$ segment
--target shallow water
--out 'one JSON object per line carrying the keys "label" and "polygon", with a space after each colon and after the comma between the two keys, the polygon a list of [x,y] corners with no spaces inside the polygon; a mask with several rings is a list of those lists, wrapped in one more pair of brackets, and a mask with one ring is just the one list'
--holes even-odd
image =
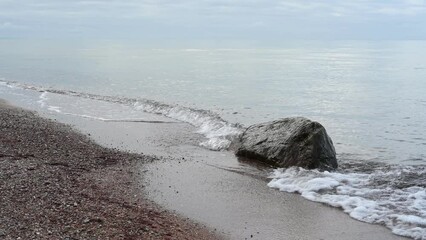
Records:
{"label": "shallow water", "polygon": [[167,104],[178,104],[182,106],[213,111],[231,123],[250,124],[290,116],[304,116],[318,121],[324,125],[334,141],[338,154],[357,154],[361,160],[377,160],[392,163],[415,164],[426,160],[426,139],[424,135],[426,128],[426,82],[426,42],[403,41],[395,42],[335,42],[329,43],[307,42],[290,45],[286,48],[274,49],[147,49],[135,43],[113,42],[39,42],[19,40],[0,40],[0,78],[32,85],[110,96],[118,96],[134,99],[143,98]]}
{"label": "shallow water", "polygon": [[[71,105],[68,113],[49,110],[48,104],[41,108],[38,99],[44,93],[16,89],[13,95],[10,91],[3,95],[15,104],[23,107],[37,110],[43,116],[56,119],[61,122],[71,124],[78,130],[105,146],[117,148],[128,151],[153,155],[161,159],[144,164],[134,170],[141,172],[141,188],[148,198],[165,207],[205,225],[226,237],[232,239],[284,239],[326,239],[346,240],[353,239],[402,239],[381,226],[371,225],[353,220],[337,209],[304,200],[299,195],[282,193],[267,187],[268,177],[273,168],[247,159],[236,158],[232,152],[224,151],[211,151],[198,145],[204,140],[203,135],[195,133],[196,127],[180,122],[172,122],[160,115],[138,112],[132,116],[143,121],[108,121],[96,116],[106,109],[110,109],[108,118],[113,119],[123,111],[130,111],[122,104],[93,100],[88,100],[62,95],[54,96],[47,94],[43,98],[45,104],[51,102],[57,96],[55,110],[64,111],[62,106]],[[90,109],[91,117],[69,114],[80,102]]]}
{"label": "shallow water", "polygon": [[[425,192],[426,136],[426,83],[426,42],[340,42],[331,44],[307,43],[281,49],[146,49],[136,45],[120,43],[60,43],[50,44],[0,40],[0,52],[4,57],[0,59],[0,92],[1,96],[38,110],[103,122],[121,122],[175,124],[186,122],[193,126],[190,131],[198,132],[196,140],[200,146],[216,150],[225,149],[231,140],[250,124],[295,115],[305,116],[323,123],[334,142],[341,167],[337,173],[324,173],[294,169],[279,169],[261,176],[271,178],[269,187],[289,192],[298,192],[307,199],[339,207],[358,220],[385,225],[397,234],[420,239],[426,238],[426,198]],[[172,137],[183,142],[193,138],[193,134]],[[158,131],[163,142],[171,141],[165,131]],[[119,144],[112,137],[108,141]],[[170,155],[175,151],[169,147]]]}

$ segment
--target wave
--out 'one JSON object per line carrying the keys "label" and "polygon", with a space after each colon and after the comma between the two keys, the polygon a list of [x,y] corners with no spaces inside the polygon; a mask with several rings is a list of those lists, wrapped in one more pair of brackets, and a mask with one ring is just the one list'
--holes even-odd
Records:
{"label": "wave", "polygon": [[[367,161],[360,161],[344,158],[351,157],[340,155],[340,169],[335,172],[324,172],[294,167],[285,169],[280,168],[273,171],[270,176],[269,187],[278,189],[285,192],[300,193],[302,197],[312,201],[323,203],[331,206],[341,208],[353,218],[365,222],[384,225],[392,230],[395,234],[412,238],[426,240],[426,166],[389,165]],[[49,93],[64,95],[115,103],[124,104],[136,110],[159,114],[181,122],[185,122],[197,127],[199,133],[204,135],[207,139],[199,145],[214,150],[227,149],[232,141],[243,131],[243,127],[237,124],[232,124],[224,120],[217,114],[210,111],[169,104],[147,99],[99,95],[95,94],[47,88],[10,81],[0,80],[0,84],[13,88],[26,89],[41,92],[38,103],[51,111],[61,112],[63,114],[76,115],[58,107],[47,104]],[[102,121],[119,121],[144,122],[144,119],[112,119],[79,114],[80,117],[96,119]],[[174,123],[166,121],[163,123]]]}
{"label": "wave", "polygon": [[347,162],[342,165],[340,170],[336,172],[321,172],[317,170],[309,170],[294,167],[285,169],[276,169],[271,175],[272,180],[268,183],[268,187],[279,189],[280,191],[300,193],[302,197],[312,201],[319,202],[335,207],[341,208],[353,218],[364,222],[384,225],[392,230],[393,234],[424,240],[426,239],[426,166],[410,166],[375,164],[370,164],[362,161],[358,162]]}
{"label": "wave", "polygon": [[[46,104],[46,93],[50,93],[77,97],[127,105],[133,107],[134,109],[150,113],[160,114],[169,118],[188,123],[194,126],[198,129],[197,132],[205,136],[207,140],[199,144],[202,146],[212,150],[223,150],[228,148],[234,138],[242,133],[242,127],[238,124],[233,124],[226,121],[217,114],[211,111],[191,108],[174,104],[168,104],[153,100],[138,98],[131,98],[115,96],[107,96],[95,94],[50,88],[27,84],[21,83],[14,81],[7,81],[3,79],[0,79],[0,83],[9,87],[37,91],[42,93],[38,102],[44,107]],[[59,108],[54,106],[50,106],[49,110],[57,112],[61,112]],[[101,119],[99,120],[114,121],[119,121],[114,119]],[[83,117],[92,117],[84,115]]]}

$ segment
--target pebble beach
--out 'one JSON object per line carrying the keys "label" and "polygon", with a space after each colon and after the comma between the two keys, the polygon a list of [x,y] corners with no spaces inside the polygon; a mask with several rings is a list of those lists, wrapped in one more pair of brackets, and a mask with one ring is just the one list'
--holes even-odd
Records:
{"label": "pebble beach", "polygon": [[86,136],[75,131],[67,125],[39,117],[36,113],[13,107],[2,101],[0,105],[0,193],[0,239],[214,239],[218,238],[205,227],[163,209],[145,198],[141,192],[135,190],[134,174],[140,174],[132,170],[136,165],[154,161],[155,158],[136,154],[132,154],[102,147],[93,142]]}

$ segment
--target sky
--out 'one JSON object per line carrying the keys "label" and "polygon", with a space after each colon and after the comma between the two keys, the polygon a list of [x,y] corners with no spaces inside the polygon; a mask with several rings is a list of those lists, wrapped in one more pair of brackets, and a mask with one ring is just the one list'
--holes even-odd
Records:
{"label": "sky", "polygon": [[281,41],[320,40],[426,40],[426,0],[305,0],[163,0],[0,0],[0,38],[105,39],[131,39],[149,43],[168,44],[172,43],[221,42],[242,42],[260,44],[268,44]]}

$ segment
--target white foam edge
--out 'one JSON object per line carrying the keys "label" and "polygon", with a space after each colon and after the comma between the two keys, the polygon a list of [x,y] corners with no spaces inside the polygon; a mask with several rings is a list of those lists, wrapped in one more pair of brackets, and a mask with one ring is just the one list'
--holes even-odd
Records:
{"label": "white foam edge", "polygon": [[[241,134],[242,130],[241,128],[229,123],[210,111],[194,109],[182,106],[165,104],[157,101],[140,99],[136,100],[106,96],[102,96],[94,94],[80,93],[72,91],[50,89],[38,86],[20,83],[13,81],[8,81],[0,79],[0,82],[6,83],[8,86],[12,86],[24,89],[38,91],[42,92],[40,99],[41,103],[45,103],[46,99],[41,99],[46,97],[46,93],[56,94],[60,94],[85,98],[103,101],[115,102],[125,104],[132,104],[135,109],[144,111],[150,113],[160,114],[173,119],[191,124],[197,128],[197,133],[204,135],[208,139],[200,143],[200,146],[213,150],[220,150],[227,149],[231,143],[233,138]],[[57,108],[51,108],[52,111],[57,111],[60,109],[56,107]],[[89,116],[81,116],[85,118]],[[92,116],[89,118],[97,118]],[[104,119],[98,119],[104,121]]]}
{"label": "white foam edge", "polygon": [[208,139],[200,144],[202,146],[214,150],[220,150],[228,148],[233,138],[241,133],[241,129],[225,121],[211,112],[207,111],[197,110],[185,107],[175,105],[157,104],[157,102],[147,101],[143,102],[137,101],[134,105],[136,109],[151,113],[161,114],[162,115],[177,120],[191,124],[197,128],[197,133],[204,135]]}
{"label": "white foam edge", "polygon": [[395,234],[422,240],[426,239],[426,193],[425,188],[415,186],[401,189],[392,188],[389,186],[376,186],[372,181],[378,178],[397,178],[402,172],[408,169],[395,169],[387,172],[381,170],[375,171],[371,174],[363,173],[354,173],[322,172],[315,170],[308,170],[301,168],[293,167],[286,169],[276,169],[271,175],[272,180],[268,183],[269,187],[278,189],[285,192],[300,193],[302,197],[312,201],[319,202],[335,207],[341,208],[353,218],[365,222],[385,225],[392,230]]}
{"label": "white foam edge", "polygon": [[39,100],[37,101],[40,105],[41,108],[44,108],[46,105],[46,103],[49,98],[47,96],[47,92],[42,92],[39,97]]}

